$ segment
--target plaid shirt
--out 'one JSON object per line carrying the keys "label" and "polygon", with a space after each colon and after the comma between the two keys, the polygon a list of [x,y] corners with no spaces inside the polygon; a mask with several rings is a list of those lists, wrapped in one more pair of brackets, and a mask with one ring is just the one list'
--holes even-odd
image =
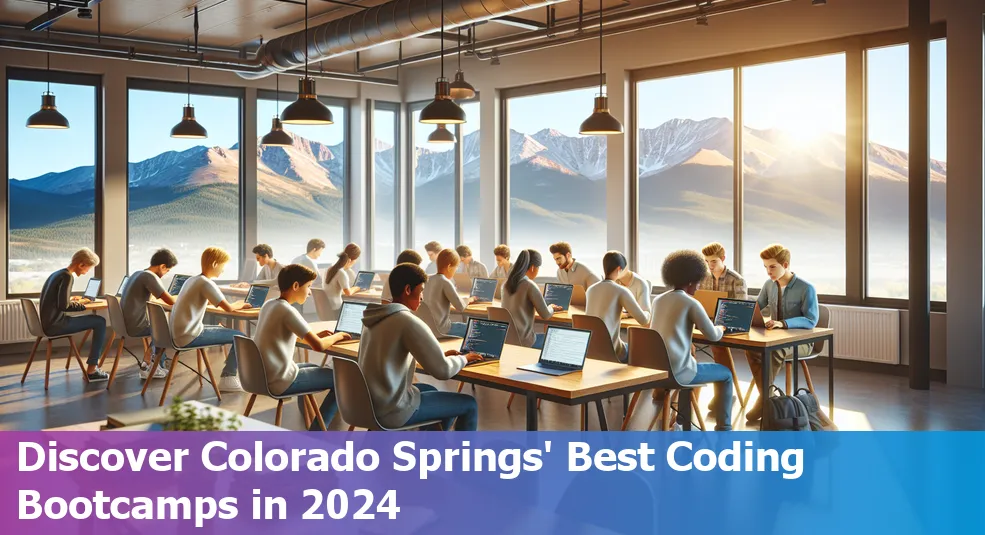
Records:
{"label": "plaid shirt", "polygon": [[729,298],[746,300],[748,297],[746,284],[742,276],[727,267],[721,278],[716,281],[713,274],[710,271],[700,283],[699,289],[710,291],[722,291],[727,292]]}

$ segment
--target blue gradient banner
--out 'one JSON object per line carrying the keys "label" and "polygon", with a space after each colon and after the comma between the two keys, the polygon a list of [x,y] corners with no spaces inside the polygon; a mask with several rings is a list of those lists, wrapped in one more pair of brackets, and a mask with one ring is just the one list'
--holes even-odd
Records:
{"label": "blue gradient banner", "polygon": [[13,432],[0,434],[0,518],[7,533],[109,534],[234,533],[241,535],[281,533],[480,534],[523,533],[649,533],[685,530],[689,533],[918,533],[983,532],[985,433],[511,433],[317,433]]}

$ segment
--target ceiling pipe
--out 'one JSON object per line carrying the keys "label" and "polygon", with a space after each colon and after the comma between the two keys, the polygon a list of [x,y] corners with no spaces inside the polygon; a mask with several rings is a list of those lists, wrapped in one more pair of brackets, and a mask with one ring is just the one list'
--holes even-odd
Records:
{"label": "ceiling pipe", "polygon": [[[72,37],[76,38],[91,39],[94,43],[98,39],[102,41],[113,41],[136,45],[141,45],[156,46],[178,50],[185,48],[186,44],[183,43],[137,38],[102,35],[80,32],[57,30],[51,30],[52,37]],[[212,46],[200,44],[199,49],[205,51],[233,54],[237,55],[241,53],[241,48]],[[22,26],[9,24],[0,24],[0,30],[23,30]]]}

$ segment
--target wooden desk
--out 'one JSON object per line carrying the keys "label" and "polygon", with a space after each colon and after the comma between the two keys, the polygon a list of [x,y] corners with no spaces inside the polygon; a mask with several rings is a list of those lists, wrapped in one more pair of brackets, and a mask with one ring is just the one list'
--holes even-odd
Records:
{"label": "wooden desk", "polygon": [[[571,305],[568,310],[554,313],[551,318],[546,320],[535,314],[535,323],[550,325],[557,325],[570,327],[573,323],[572,315],[585,313],[584,307],[580,307]],[[466,308],[464,315],[473,317],[486,318],[488,313],[487,309],[491,306],[495,307],[502,306],[498,300],[491,303],[478,303],[470,305]],[[635,319],[625,314],[621,321],[621,329],[627,329],[631,327],[644,327],[637,323]]]}
{"label": "wooden desk", "polygon": [[245,298],[249,292],[249,286],[245,288],[241,288],[230,285],[223,285],[219,287],[220,291],[224,294],[237,297],[241,297]]}

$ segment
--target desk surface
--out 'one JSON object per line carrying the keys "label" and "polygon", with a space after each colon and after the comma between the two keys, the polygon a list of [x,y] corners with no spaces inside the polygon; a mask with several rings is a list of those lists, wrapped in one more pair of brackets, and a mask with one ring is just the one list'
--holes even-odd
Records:
{"label": "desk surface", "polygon": [[[718,343],[726,346],[730,342],[747,346],[764,348],[795,343],[803,341],[807,342],[834,335],[834,330],[830,328],[798,329],[776,329],[754,328],[748,333],[724,336]],[[695,330],[693,334],[693,341],[698,342],[708,343],[708,339],[699,331]]]}
{"label": "desk surface", "polygon": [[[211,314],[219,315],[232,318],[253,320],[258,318],[260,312],[260,308],[254,308],[243,310],[238,310],[231,312],[227,312],[221,308],[209,305],[206,310],[206,313]],[[167,311],[171,311],[172,306],[158,300],[151,300],[151,301],[162,306]]]}

